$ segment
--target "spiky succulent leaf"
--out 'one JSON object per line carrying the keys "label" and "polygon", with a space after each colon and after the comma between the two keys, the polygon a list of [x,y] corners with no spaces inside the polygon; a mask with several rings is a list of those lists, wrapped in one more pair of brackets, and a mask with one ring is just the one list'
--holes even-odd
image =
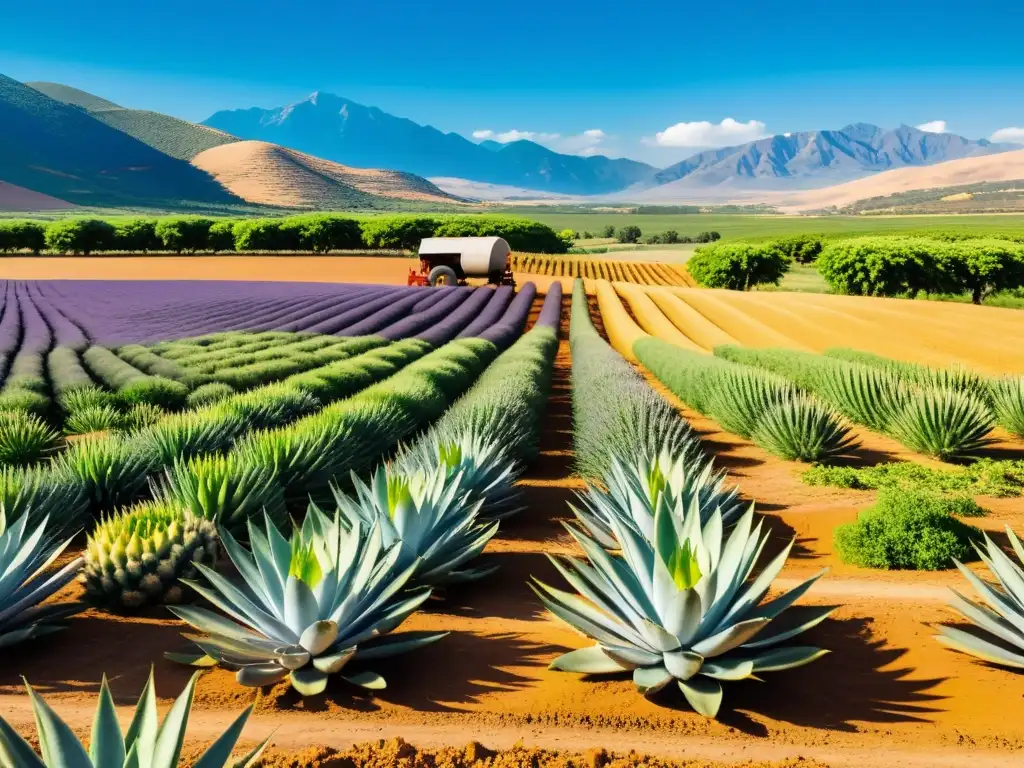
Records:
{"label": "spiky succulent leaf", "polygon": [[113,405],[104,405],[81,408],[69,414],[64,424],[64,432],[69,435],[83,435],[92,433],[109,431],[120,428],[124,422],[124,417]]}
{"label": "spiky succulent leaf", "polygon": [[203,635],[195,640],[204,655],[198,660],[205,665],[207,659],[235,671],[239,684],[251,686],[269,685],[287,678],[302,696],[321,692],[329,675],[345,672],[348,679],[358,682],[362,677],[349,675],[349,665],[402,652],[440,639],[445,633],[408,633],[387,637],[431,595],[428,588],[404,591],[417,565],[398,567],[402,552],[397,545],[385,546],[379,526],[347,528],[337,513],[332,517],[312,506],[301,526],[287,540],[269,518],[264,527],[249,521],[250,552],[240,545],[225,528],[221,532],[225,549],[241,577],[240,584],[227,580],[211,568],[200,566],[204,580],[189,582],[193,588],[228,617],[202,607],[181,606],[170,609]]}
{"label": "spiky succulent leaf", "polygon": [[631,671],[637,688],[647,696],[661,690],[674,680],[693,709],[709,717],[717,716],[722,700],[722,681],[750,678],[759,671],[794,667],[813,661],[823,653],[818,648],[804,648],[782,656],[780,644],[823,621],[831,608],[808,608],[796,626],[773,633],[771,624],[804,593],[817,576],[769,602],[762,602],[788,554],[788,547],[754,576],[757,563],[770,534],[754,522],[751,507],[726,535],[719,510],[702,522],[699,508],[693,505],[681,515],[664,505],[657,506],[649,538],[617,517],[611,520],[611,530],[621,550],[621,559],[611,555],[584,535],[568,528],[587,556],[587,561],[565,556],[551,556],[552,563],[581,594],[577,595],[536,582],[535,591],[553,614],[598,643],[592,648],[567,654],[554,661],[553,668],[589,673]]}
{"label": "spiky succulent leaf", "polygon": [[49,529],[47,517],[31,524],[29,515],[22,515],[8,524],[5,513],[0,509],[0,648],[6,647],[54,632],[62,628],[61,620],[84,609],[86,605],[79,603],[42,604],[46,600],[74,579],[82,564],[82,559],[78,558],[52,573],[49,568],[71,542],[54,536]]}
{"label": "spiky succulent leaf", "polygon": [[1012,434],[1018,437],[1024,437],[1024,376],[1012,375],[993,380],[990,385],[992,406],[997,423]]}
{"label": "spiky succulent leaf", "polygon": [[903,444],[914,451],[943,460],[958,459],[975,454],[991,442],[988,435],[994,424],[992,413],[984,402],[971,395],[951,390],[935,389],[923,389],[908,398],[902,409],[894,416],[888,427],[888,431]]}
{"label": "spiky succulent leaf", "polygon": [[813,462],[850,453],[858,444],[849,427],[842,422],[833,411],[815,399],[803,394],[797,394],[774,405],[763,414],[750,437],[754,443],[783,459]]}
{"label": "spiky succulent leaf", "polygon": [[[88,753],[71,729],[26,682],[26,687],[33,706],[42,758],[0,717],[0,767],[5,768],[156,768],[178,768],[179,762],[199,672],[193,676],[162,722],[158,724],[152,674],[137,705],[132,723],[127,733],[122,734],[107,681],[104,675]],[[196,768],[224,768],[229,765],[231,754],[252,711],[251,705],[232,724],[192,765]],[[241,760],[232,764],[235,768],[251,766],[268,744],[269,738],[260,743]]]}
{"label": "spiky succulent leaf", "polygon": [[42,419],[26,413],[18,412],[0,412],[0,464],[13,465],[21,465],[30,464],[44,459],[56,449],[60,438]]}
{"label": "spiky succulent leaf", "polygon": [[119,436],[97,436],[78,439],[64,452],[56,463],[57,471],[70,473],[78,478],[91,508],[96,513],[108,512],[131,503],[144,490],[149,474],[156,464],[156,457],[145,447]]}
{"label": "spiky succulent leaf", "polygon": [[79,477],[60,464],[50,466],[30,467],[0,467],[0,511],[10,524],[22,516],[28,516],[30,528],[41,524],[44,519],[49,519],[49,526],[56,537],[81,528],[88,505],[83,484]]}

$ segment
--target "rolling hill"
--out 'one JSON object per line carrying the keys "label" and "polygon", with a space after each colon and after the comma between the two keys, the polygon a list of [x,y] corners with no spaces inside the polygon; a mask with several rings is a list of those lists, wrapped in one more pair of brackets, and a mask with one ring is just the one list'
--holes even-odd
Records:
{"label": "rolling hill", "polygon": [[60,84],[45,82],[28,82],[27,85],[57,101],[82,108],[98,120],[135,138],[169,156],[188,161],[200,153],[213,147],[237,141],[236,137],[214,129],[192,123],[164,114],[146,110],[128,109],[86,92]]}
{"label": "rolling hill", "polygon": [[1024,180],[1024,148],[999,154],[958,159],[923,167],[908,167],[884,172],[850,182],[821,189],[807,191],[778,199],[775,204],[782,210],[797,212],[835,207],[842,208],[861,200],[882,197],[915,190],[938,189],[985,182]]}
{"label": "rolling hill", "polygon": [[171,203],[181,201],[215,204],[241,203],[239,199],[227,191],[205,172],[180,159],[169,156],[125,133],[97,120],[84,110],[53,99],[6,76],[0,75],[0,122],[5,136],[0,144],[0,180],[69,202],[82,205],[107,206]]}
{"label": "rolling hill", "polygon": [[193,165],[209,173],[234,194],[248,202],[282,207],[323,208],[340,208],[371,205],[379,197],[453,204],[459,200],[421,177],[402,172],[352,168],[286,148],[260,141],[240,141],[208,149],[192,159]]}
{"label": "rolling hill", "polygon": [[597,194],[617,191],[649,178],[656,168],[632,160],[559,154],[531,141],[479,145],[455,133],[445,133],[332,94],[315,93],[303,101],[274,109],[252,109],[219,111],[202,123],[241,138],[270,142],[351,166],[398,169],[423,176],[449,177],[568,194]]}

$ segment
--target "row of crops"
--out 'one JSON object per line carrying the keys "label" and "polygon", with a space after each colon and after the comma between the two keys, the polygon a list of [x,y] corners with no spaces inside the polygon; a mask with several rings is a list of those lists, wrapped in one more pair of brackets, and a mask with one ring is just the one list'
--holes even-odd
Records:
{"label": "row of crops", "polygon": [[649,285],[683,286],[695,284],[684,267],[666,263],[620,261],[568,256],[551,257],[543,254],[527,253],[514,253],[511,258],[512,271],[544,276],[599,279]]}
{"label": "row of crops", "polygon": [[[373,692],[385,688],[388,659],[444,640],[444,632],[401,628],[430,599],[450,600],[462,584],[492,577],[485,548],[523,504],[515,481],[536,457],[558,344],[562,291],[554,284],[531,330],[522,334],[535,295],[524,290],[485,325],[477,322],[491,301],[453,321],[461,306],[433,315],[431,328],[452,324],[440,337],[344,335],[335,339],[286,331],[220,332],[127,345],[106,351],[123,362],[165,371],[151,376],[214,391],[140,429],[104,430],[75,440],[55,454],[4,467],[0,547],[0,648],[48,635],[87,606],[120,613],[165,606],[188,626],[186,650],[166,649],[170,662],[231,670],[242,687],[288,683],[299,696],[320,696],[334,677]],[[799,641],[832,613],[832,606],[797,605],[821,574],[787,591],[772,590],[793,545],[761,562],[772,529],[727,481],[681,414],[616,349],[625,337],[642,335],[616,295],[598,287],[607,340],[594,328],[581,279],[573,291],[571,325],[573,435],[578,473],[586,480],[569,530],[583,555],[551,557],[569,587],[533,582],[545,607],[593,643],[557,657],[553,668],[583,675],[628,675],[643,695],[674,694],[703,716],[718,716],[728,684],[812,663],[827,651]],[[959,596],[955,605],[981,634],[943,626],[944,643],[998,663],[1024,667],[1024,637],[1018,631],[1024,571],[988,540],[985,556],[1004,591],[972,578],[990,609]],[[287,346],[289,356],[329,352],[319,365],[243,388],[201,378],[229,369],[276,362],[262,353]],[[157,740],[169,766],[176,763],[195,678]],[[157,749],[110,727],[109,693],[104,685],[97,721],[113,755]],[[75,737],[38,698],[32,702],[47,733],[62,732],[61,756],[85,754]],[[19,755],[25,765],[40,764],[29,746],[9,728],[0,728],[0,753]],[[248,713],[244,712],[202,765],[223,766]],[[46,571],[82,527],[88,535],[82,555]],[[82,601],[48,600],[77,576],[85,585]],[[140,700],[139,719],[157,726],[151,686]],[[441,302],[459,293],[420,289],[417,296]],[[42,653],[72,640],[58,637],[32,651]],[[220,570],[224,553],[236,576]],[[92,390],[117,395],[94,381]]]}
{"label": "row of crops", "polygon": [[[504,518],[522,509],[515,481],[536,452],[551,383],[562,295],[557,286],[546,297],[532,329],[522,333],[536,294],[531,288],[509,297],[504,311],[484,315],[495,290],[470,313],[450,300],[461,292],[419,289],[417,299],[450,304],[431,318],[429,339],[415,322],[398,334],[333,338],[290,332],[221,332],[107,351],[121,361],[130,356],[138,365],[170,364],[192,384],[211,371],[229,370],[270,349],[305,354],[332,351],[318,366],[188,404],[138,431],[101,431],[72,442],[58,454],[3,468],[4,498],[0,521],[0,647],[12,646],[60,630],[64,619],[89,607],[124,613],[164,604],[189,626],[193,651],[167,653],[174,662],[230,668],[244,687],[287,681],[302,696],[322,694],[331,675],[371,691],[385,687],[381,660],[442,640],[444,633],[397,630],[437,589],[483,578],[493,570],[476,562]],[[178,717],[156,744],[139,745],[132,731],[119,740],[106,733],[112,753],[148,751],[139,764],[176,764],[186,720]],[[27,766],[41,763],[11,729],[0,728],[0,753],[19,755]],[[202,764],[225,766],[246,712]],[[57,570],[46,569],[84,527],[87,537],[83,553]],[[81,602],[45,601],[77,577],[85,585]],[[139,707],[140,717],[156,719],[150,681]],[[60,759],[84,752],[68,730]],[[229,580],[219,569],[223,552],[241,581]],[[97,381],[88,386],[94,394],[118,395]],[[186,712],[196,678],[180,700]]]}
{"label": "row of crops", "polygon": [[688,407],[715,420],[726,431],[741,436],[780,458],[813,462],[849,456],[860,444],[855,431],[860,427],[891,437],[916,453],[948,462],[979,456],[995,439],[994,429],[1001,428],[1013,436],[1024,437],[1024,378],[1019,375],[986,376],[962,367],[934,368],[847,349],[829,349],[822,354],[782,348],[756,348],[736,345],[731,338],[673,294],[601,282],[596,290],[608,337],[623,354],[645,366]]}

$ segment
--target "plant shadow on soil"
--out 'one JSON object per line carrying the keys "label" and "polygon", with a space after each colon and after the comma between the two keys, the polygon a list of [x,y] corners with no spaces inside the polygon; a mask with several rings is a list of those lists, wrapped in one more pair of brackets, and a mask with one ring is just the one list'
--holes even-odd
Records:
{"label": "plant shadow on soil", "polygon": [[382,702],[423,712],[454,713],[467,711],[459,704],[471,704],[487,693],[516,690],[535,684],[534,680],[510,669],[525,666],[546,666],[551,656],[570,649],[559,645],[533,642],[514,632],[499,632],[488,634],[453,631],[439,642],[410,654],[388,659],[385,671],[390,686],[383,691],[365,692],[339,678],[331,678],[326,692],[321,696],[303,698],[289,686],[278,684],[262,702],[282,710],[325,711],[333,706],[368,713],[382,709]]}
{"label": "plant shadow on soil", "polygon": [[906,649],[887,647],[885,640],[874,638],[871,618],[853,618],[842,620],[829,619],[801,636],[799,642],[828,649],[831,653],[808,665],[794,670],[766,674],[767,683],[750,680],[726,685],[725,711],[720,714],[719,721],[750,735],[767,736],[766,726],[749,716],[754,713],[769,713],[772,719],[812,728],[851,732],[857,731],[856,721],[878,724],[928,721],[931,714],[939,711],[938,703],[943,697],[930,691],[944,682],[945,678],[915,679],[909,667],[894,666],[906,653]]}

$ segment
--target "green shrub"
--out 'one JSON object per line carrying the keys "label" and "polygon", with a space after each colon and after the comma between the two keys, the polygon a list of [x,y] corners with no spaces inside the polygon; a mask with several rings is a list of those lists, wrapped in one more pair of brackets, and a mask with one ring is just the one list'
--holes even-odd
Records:
{"label": "green shrub", "polygon": [[858,442],[835,413],[814,399],[799,393],[770,407],[757,419],[751,435],[751,441],[774,455],[787,460],[813,462],[848,454],[857,447]]}
{"label": "green shrub", "polygon": [[789,261],[804,264],[809,264],[815,262],[823,250],[823,242],[819,237],[811,235],[797,235],[791,237],[775,240],[768,243],[768,247],[776,251]]}
{"label": "green shrub", "polygon": [[127,412],[123,414],[122,423],[122,428],[129,430],[139,430],[157,423],[168,413],[158,405],[145,402],[141,402],[133,405]]}
{"label": "green shrub", "polygon": [[976,495],[1000,497],[1017,497],[1024,491],[1024,461],[980,459],[964,467],[932,468],[913,462],[895,462],[860,468],[848,467],[814,467],[803,474],[802,479],[807,484],[870,490],[889,487],[929,491],[936,493]]}
{"label": "green shrub", "polygon": [[1024,286],[1024,248],[1021,244],[987,238],[957,242],[939,252],[939,267],[946,275],[946,281],[950,290],[970,293],[973,304],[981,304],[983,300],[995,292],[1014,289]]}
{"label": "green shrub", "polygon": [[64,432],[69,435],[81,435],[114,430],[121,428],[123,421],[123,416],[117,409],[109,405],[83,407],[69,414],[64,424]]}
{"label": "green shrub", "polygon": [[687,263],[687,269],[696,282],[702,286],[712,288],[725,288],[733,290],[748,290],[759,284],[777,284],[789,268],[790,260],[781,253],[767,246],[742,243],[724,243],[699,248]]}
{"label": "green shrub", "polygon": [[110,350],[101,346],[95,345],[88,348],[82,355],[82,360],[90,372],[104,384],[111,389],[116,391],[133,381],[146,378],[146,374],[120,358]]}
{"label": "green shrub", "polygon": [[673,244],[681,242],[678,232],[674,230],[668,230],[661,234],[661,239],[663,243],[669,244]]}
{"label": "green shrub", "polygon": [[186,400],[187,406],[191,408],[197,408],[215,403],[220,401],[235,394],[235,390],[229,385],[221,382],[211,382],[200,386],[193,390],[188,396]]}
{"label": "green shrub", "polygon": [[705,231],[700,233],[694,238],[694,242],[699,243],[712,243],[720,240],[721,236],[719,232],[715,231]]}
{"label": "green shrub", "polygon": [[628,225],[619,227],[616,238],[619,243],[637,243],[640,239],[642,235],[642,231],[638,226],[632,225]]}
{"label": "green shrub", "polygon": [[236,222],[233,228],[236,251],[298,251],[302,249],[301,234],[300,227],[293,222],[289,223],[279,219],[247,219]]}
{"label": "green shrub", "polygon": [[135,219],[115,223],[112,250],[143,253],[153,250],[158,250],[163,243],[156,231],[156,221],[149,219]]}
{"label": "green shrub", "polygon": [[32,414],[16,413],[0,413],[0,464],[18,465],[34,463],[46,457],[56,449],[60,437],[44,422]]}
{"label": "green shrub", "polygon": [[87,387],[75,388],[59,394],[58,403],[68,415],[87,408],[117,407],[117,399],[115,394],[93,385]]}
{"label": "green shrub", "polygon": [[111,249],[115,242],[115,228],[109,222],[95,219],[67,219],[53,222],[47,226],[45,236],[47,248],[58,253],[71,253],[75,255],[88,255],[92,252]]}
{"label": "green shrub", "polygon": [[14,390],[6,390],[0,393],[0,413],[7,412],[22,412],[32,414],[41,418],[45,417],[50,409],[51,403],[47,396],[30,390],[16,389]]}
{"label": "green shrub", "polygon": [[164,249],[180,253],[184,252],[191,253],[209,248],[209,232],[214,222],[210,219],[194,217],[175,217],[161,219],[156,223],[155,234],[159,238]]}
{"label": "green shrub", "polygon": [[284,220],[283,227],[296,227],[298,234],[298,249],[317,252],[327,252],[333,250],[353,250],[363,246],[363,233],[359,221],[334,215],[320,214],[306,216],[290,217]]}
{"label": "green shrub", "polygon": [[45,228],[42,224],[30,221],[7,220],[9,221],[0,221],[0,253],[6,253],[24,250],[28,250],[37,256],[46,247]]}
{"label": "green shrub", "polygon": [[934,494],[893,489],[880,490],[876,505],[860,513],[856,521],[836,527],[834,534],[834,545],[843,562],[862,567],[882,569],[938,570],[954,567],[953,559],[964,561],[976,558],[970,540],[981,537],[978,530],[949,515],[949,505]]}
{"label": "green shrub", "polygon": [[88,389],[94,386],[93,380],[83,366],[77,351],[71,347],[59,346],[50,351],[47,356],[46,363],[53,391],[59,399],[68,393],[77,389]]}
{"label": "green shrub", "polygon": [[120,347],[117,351],[117,355],[134,367],[148,374],[188,383],[192,378],[191,374],[175,362],[164,358],[141,345],[134,344]]}
{"label": "green shrub", "polygon": [[94,515],[109,513],[132,502],[145,490],[148,476],[154,467],[154,454],[136,441],[116,436],[94,436],[74,441],[55,463],[57,470],[69,473],[80,481],[90,509]]}
{"label": "green shrub", "polygon": [[234,230],[235,220],[219,220],[213,223],[208,231],[207,245],[210,250],[214,252],[231,252],[236,250],[234,235]]}
{"label": "green shrub", "polygon": [[991,430],[994,421],[990,411],[983,402],[965,393],[941,389],[925,389],[910,396],[902,409],[893,417],[886,430],[911,450],[945,461],[965,458],[975,454],[992,441],[987,436]]}
{"label": "green shrub", "polygon": [[180,382],[158,376],[146,376],[131,381],[118,389],[117,394],[119,401],[129,406],[144,403],[158,406],[165,410],[178,410],[184,405],[189,392],[188,387]]}
{"label": "green shrub", "polygon": [[435,218],[410,216],[379,216],[366,219],[361,222],[363,241],[368,248],[412,250],[417,249],[422,239],[432,237],[439,223]]}
{"label": "green shrub", "polygon": [[949,288],[938,265],[937,253],[949,247],[941,243],[924,238],[883,236],[845,239],[830,242],[823,250],[817,261],[818,270],[833,292],[842,294],[876,296],[906,296],[913,297],[922,292],[941,292]]}

